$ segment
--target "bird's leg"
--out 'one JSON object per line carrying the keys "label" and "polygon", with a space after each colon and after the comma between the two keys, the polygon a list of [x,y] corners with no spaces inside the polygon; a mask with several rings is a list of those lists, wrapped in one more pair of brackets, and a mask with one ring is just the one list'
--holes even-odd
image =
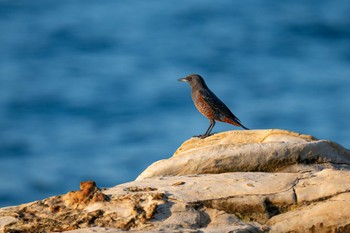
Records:
{"label": "bird's leg", "polygon": [[206,134],[195,136],[203,139],[205,138],[211,135],[211,133],[210,135],[211,131],[215,125],[215,120],[210,120],[210,124],[206,132],[204,133]]}
{"label": "bird's leg", "polygon": [[212,130],[215,125],[215,121],[214,120],[210,120],[210,125],[205,134],[203,135],[206,136],[210,136],[210,134]]}

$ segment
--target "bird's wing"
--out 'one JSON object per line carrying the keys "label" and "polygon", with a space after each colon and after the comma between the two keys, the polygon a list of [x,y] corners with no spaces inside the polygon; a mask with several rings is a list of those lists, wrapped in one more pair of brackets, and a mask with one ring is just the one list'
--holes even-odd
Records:
{"label": "bird's wing", "polygon": [[236,121],[240,124],[240,121],[229,109],[215,94],[208,89],[203,89],[199,91],[202,96],[204,101],[214,109],[219,112],[223,115],[231,118]]}

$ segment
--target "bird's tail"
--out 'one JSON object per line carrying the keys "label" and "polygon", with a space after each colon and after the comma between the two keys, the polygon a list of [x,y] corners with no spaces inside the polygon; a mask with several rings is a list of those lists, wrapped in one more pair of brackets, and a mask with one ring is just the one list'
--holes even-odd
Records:
{"label": "bird's tail", "polygon": [[223,121],[231,124],[237,126],[239,126],[246,130],[250,130],[250,129],[246,127],[242,124],[240,123],[239,119],[235,117],[235,119],[230,119],[232,118],[224,117],[226,118],[222,119]]}
{"label": "bird's tail", "polygon": [[239,124],[242,128],[246,130],[251,130],[240,123]]}

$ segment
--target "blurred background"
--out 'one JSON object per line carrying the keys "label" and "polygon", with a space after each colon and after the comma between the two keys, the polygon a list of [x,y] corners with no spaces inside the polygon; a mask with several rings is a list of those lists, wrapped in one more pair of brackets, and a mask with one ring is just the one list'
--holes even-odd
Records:
{"label": "blurred background", "polygon": [[[93,179],[99,187],[109,187],[132,180],[150,164],[160,159],[168,158],[182,143],[193,135],[204,133],[210,122],[197,112],[191,101],[189,85],[176,80],[192,73],[202,74],[208,85],[240,119],[244,125],[253,129],[280,128],[313,135],[318,138],[336,141],[346,147],[350,147],[350,107],[350,4],[349,0],[329,1],[323,0],[311,1],[295,0],[291,1],[255,0],[235,1],[191,0],[162,1],[158,0],[107,0],[103,1],[81,0],[30,0],[0,0],[0,206],[16,205],[79,189],[79,181]],[[212,132],[238,129],[228,124],[218,123]]]}

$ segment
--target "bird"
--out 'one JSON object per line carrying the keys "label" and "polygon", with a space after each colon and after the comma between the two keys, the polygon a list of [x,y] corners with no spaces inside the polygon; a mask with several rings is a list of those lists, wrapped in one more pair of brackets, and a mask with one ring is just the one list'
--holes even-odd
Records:
{"label": "bird", "polygon": [[250,130],[243,125],[240,121],[221,100],[209,89],[204,80],[200,75],[196,74],[191,74],[183,78],[177,80],[183,82],[188,82],[191,88],[191,96],[194,103],[198,111],[207,118],[209,119],[210,123],[209,127],[206,132],[202,135],[195,136],[203,139],[211,135],[210,133],[215,125],[216,121],[225,122],[233,125],[242,127],[243,129]]}

